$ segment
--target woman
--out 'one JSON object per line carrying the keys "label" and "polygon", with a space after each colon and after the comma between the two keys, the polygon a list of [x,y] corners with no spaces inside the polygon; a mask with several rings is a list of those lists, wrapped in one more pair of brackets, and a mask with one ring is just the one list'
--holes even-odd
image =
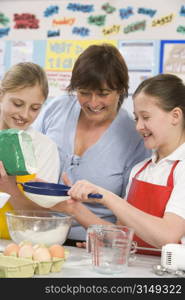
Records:
{"label": "woman", "polygon": [[[185,243],[185,191],[184,187],[185,175],[185,86],[182,80],[175,75],[165,74],[160,74],[142,82],[136,90],[133,97],[134,101],[134,111],[136,122],[136,128],[143,138],[146,147],[151,150],[155,149],[150,159],[146,159],[138,164],[132,169],[127,190],[127,196],[124,198],[119,197],[112,192],[85,181],[79,181],[69,190],[69,195],[74,199],[82,201],[89,201],[87,195],[90,193],[99,193],[103,195],[103,199],[94,201],[107,207],[114,213],[121,224],[134,228],[136,234],[134,240],[142,247],[154,247],[159,248],[168,243]],[[92,224],[104,224],[105,222],[83,208],[79,202],[68,204],[65,209],[75,216],[80,223],[86,227]],[[156,252],[147,251],[150,254],[155,254]]]}
{"label": "woman", "polygon": [[[50,182],[58,182],[59,174],[59,157],[57,148],[54,142],[48,137],[34,130],[31,125],[38,115],[44,102],[48,95],[48,83],[46,75],[43,69],[39,65],[29,62],[25,62],[12,66],[8,72],[4,76],[1,82],[0,91],[0,130],[15,128],[26,131],[32,138],[37,164],[37,177]],[[7,210],[18,209],[35,209],[39,207],[25,197],[17,186],[16,181],[20,181],[24,182],[33,178],[29,176],[18,176],[16,180],[14,176],[8,176],[1,161],[0,164],[0,190],[11,195],[9,201],[0,211],[1,238],[8,238],[9,236],[7,229],[5,217],[5,213]]]}
{"label": "woman", "polygon": [[[128,69],[122,56],[117,48],[108,44],[94,45],[89,47],[79,56],[74,65],[71,79],[68,89],[69,95],[63,96],[51,101],[46,105],[36,121],[35,128],[52,138],[58,146],[61,164],[61,173],[66,172],[73,183],[83,178],[110,190],[120,196],[125,196],[125,189],[132,166],[149,155],[149,153],[144,147],[142,139],[135,130],[134,121],[123,108],[121,108],[124,99],[128,94]],[[115,222],[115,218],[110,210],[103,206],[98,204],[86,204],[96,215],[111,222]],[[69,239],[75,240],[85,240],[85,229],[75,223],[69,235]]]}

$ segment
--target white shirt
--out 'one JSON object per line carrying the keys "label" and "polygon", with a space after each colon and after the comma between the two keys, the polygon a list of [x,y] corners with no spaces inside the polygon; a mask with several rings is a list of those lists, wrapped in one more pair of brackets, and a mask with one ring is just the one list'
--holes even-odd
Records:
{"label": "white shirt", "polygon": [[37,165],[37,177],[46,181],[50,182],[57,183],[59,179],[60,169],[60,161],[58,152],[56,144],[47,136],[37,131],[31,127],[30,127],[26,130],[27,134],[28,132],[32,138],[33,145],[34,147]]}
{"label": "white shirt", "polygon": [[[154,152],[151,158],[152,162],[140,173],[137,175],[137,179],[140,180],[151,183],[166,186],[167,184],[167,180],[173,165],[176,160],[180,160],[179,161],[174,170],[174,187],[170,196],[169,200],[166,205],[165,212],[173,213],[185,219],[185,143],[184,143],[180,146],[172,153],[158,162],[156,164],[156,153]],[[127,186],[126,194],[127,196],[131,185],[132,179],[135,175],[149,159],[145,159],[144,161],[137,164],[132,170],[130,174],[129,182]],[[183,239],[185,243],[185,236]]]}

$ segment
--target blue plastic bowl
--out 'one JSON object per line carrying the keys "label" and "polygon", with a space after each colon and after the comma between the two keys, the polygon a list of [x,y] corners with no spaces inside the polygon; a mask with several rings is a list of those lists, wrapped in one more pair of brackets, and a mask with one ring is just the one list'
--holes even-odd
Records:
{"label": "blue plastic bowl", "polygon": [[[26,193],[38,195],[55,196],[60,196],[69,197],[68,192],[68,191],[70,188],[69,186],[61,184],[50,183],[44,182],[28,182],[22,184],[24,192]],[[103,196],[100,194],[96,194],[90,193],[89,195],[88,193],[88,198],[94,198],[101,199]]]}
{"label": "blue plastic bowl", "polygon": [[71,187],[61,184],[50,183],[40,182],[28,182],[22,184],[24,192],[32,193],[40,195],[60,196],[68,196],[68,194],[67,193],[70,188]]}

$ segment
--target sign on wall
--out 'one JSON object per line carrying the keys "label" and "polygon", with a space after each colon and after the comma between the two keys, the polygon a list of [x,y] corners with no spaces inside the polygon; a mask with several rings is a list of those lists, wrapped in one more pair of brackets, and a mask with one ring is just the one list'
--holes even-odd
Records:
{"label": "sign on wall", "polygon": [[170,40],[163,40],[165,41],[161,41],[161,47],[160,66],[160,72],[163,73],[171,73],[176,75],[180,77],[185,81],[185,39],[184,41]]}
{"label": "sign on wall", "polygon": [[[125,59],[128,66],[130,82],[129,94],[130,96],[125,103],[129,110],[132,110],[132,102],[130,99],[134,90],[141,81],[159,72],[174,72],[181,76],[184,72],[184,46],[183,42],[185,38],[185,4],[184,0],[163,0],[163,5],[160,5],[160,1],[146,0],[111,0],[107,1],[101,0],[84,0],[72,1],[68,0],[52,1],[47,0],[41,1],[15,1],[6,0],[1,2],[0,9],[0,80],[4,72],[12,65],[20,61],[33,61],[44,67],[47,73],[50,88],[49,95],[49,99],[64,92],[70,80],[72,68],[77,57],[88,45],[96,43],[108,42],[117,46]],[[177,72],[177,63],[174,62],[174,54],[181,53],[176,60],[181,66],[181,70]],[[180,41],[176,44],[172,43],[162,43],[160,53],[160,40],[166,40]],[[159,71],[159,56],[161,53],[160,66]]]}
{"label": "sign on wall", "polygon": [[182,0],[163,0],[161,4],[161,1],[145,0],[140,1],[136,0],[85,0],[71,1],[67,0],[53,1],[44,0],[46,1],[19,1],[15,3],[14,1],[5,1],[1,2],[0,11],[0,38],[14,40],[53,39],[77,39],[75,40],[95,39],[183,39],[185,35],[185,2]]}

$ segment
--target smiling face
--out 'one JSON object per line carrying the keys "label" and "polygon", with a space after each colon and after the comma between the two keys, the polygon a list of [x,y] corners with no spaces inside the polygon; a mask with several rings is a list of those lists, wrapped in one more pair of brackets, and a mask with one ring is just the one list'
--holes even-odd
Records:
{"label": "smiling face", "polygon": [[41,87],[37,84],[36,86],[23,88],[15,91],[7,92],[0,94],[0,129],[7,129],[14,128],[24,130],[28,128],[33,122],[36,118],[44,102],[45,98],[42,92]]}
{"label": "smiling face", "polygon": [[78,89],[77,92],[77,96],[82,109],[82,111],[84,115],[88,120],[97,122],[98,123],[109,121],[112,121],[115,117],[117,113],[118,109],[119,97],[119,93],[116,91],[112,90],[107,87],[105,87],[100,90],[94,91],[86,89]]}
{"label": "smiling face", "polygon": [[149,149],[156,149],[159,155],[165,156],[172,152],[178,145],[178,143],[181,143],[181,138],[184,134],[182,116],[181,110],[179,108],[175,108],[170,111],[166,111],[160,108],[160,104],[159,100],[155,97],[146,94],[142,92],[135,96],[134,101],[134,111],[136,123],[136,129],[142,136],[144,140],[145,147]]}

